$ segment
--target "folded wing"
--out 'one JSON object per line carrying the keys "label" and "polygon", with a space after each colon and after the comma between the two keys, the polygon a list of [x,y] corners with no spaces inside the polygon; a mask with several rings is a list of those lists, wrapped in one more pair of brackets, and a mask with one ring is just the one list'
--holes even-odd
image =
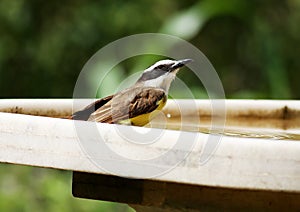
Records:
{"label": "folded wing", "polygon": [[136,87],[133,89],[128,89],[114,95],[112,99],[105,104],[99,108],[89,116],[88,121],[93,121],[107,123],[117,123],[121,121],[130,119],[143,114],[150,113],[156,109],[159,105],[159,102],[162,100],[166,101],[166,98],[164,90],[158,88],[148,87]]}

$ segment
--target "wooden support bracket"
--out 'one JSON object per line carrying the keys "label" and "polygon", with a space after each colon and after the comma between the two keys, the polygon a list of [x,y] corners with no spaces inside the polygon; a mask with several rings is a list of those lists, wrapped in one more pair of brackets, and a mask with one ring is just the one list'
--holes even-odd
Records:
{"label": "wooden support bracket", "polygon": [[72,193],[76,197],[126,203],[138,211],[148,212],[157,211],[209,211],[230,210],[257,211],[276,210],[295,211],[300,208],[300,193],[294,192],[287,192],[258,190],[236,189],[227,188],[184,184],[180,183],[169,182],[141,179],[136,179],[124,178],[115,176],[94,174],[77,172],[73,172]]}

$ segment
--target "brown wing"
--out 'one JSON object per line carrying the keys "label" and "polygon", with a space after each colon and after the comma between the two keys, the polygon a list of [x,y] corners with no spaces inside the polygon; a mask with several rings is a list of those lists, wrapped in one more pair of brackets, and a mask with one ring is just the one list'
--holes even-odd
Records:
{"label": "brown wing", "polygon": [[88,120],[88,119],[92,113],[93,113],[108,102],[112,99],[113,95],[111,95],[98,100],[92,103],[86,107],[82,110],[76,112],[72,115],[71,119],[78,120]]}
{"label": "brown wing", "polygon": [[156,88],[150,87],[136,87],[133,89],[129,89],[119,93],[114,96],[111,101],[106,104],[93,113],[88,120],[93,121],[109,123],[117,123],[118,121],[125,120],[135,117],[142,114],[149,113],[156,109],[160,100],[166,99],[164,90]]}

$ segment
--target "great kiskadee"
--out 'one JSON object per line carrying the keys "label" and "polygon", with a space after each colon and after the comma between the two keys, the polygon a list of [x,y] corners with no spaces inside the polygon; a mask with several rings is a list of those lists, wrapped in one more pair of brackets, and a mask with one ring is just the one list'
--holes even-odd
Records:
{"label": "great kiskadee", "polygon": [[83,120],[100,122],[105,123],[111,123],[141,126],[146,124],[163,108],[166,103],[170,86],[180,68],[193,60],[189,59],[184,59],[182,60],[162,60],[157,62],[145,70],[134,85],[113,95],[100,99],[84,108],[83,110],[76,112],[72,115],[72,119],[77,120]]}

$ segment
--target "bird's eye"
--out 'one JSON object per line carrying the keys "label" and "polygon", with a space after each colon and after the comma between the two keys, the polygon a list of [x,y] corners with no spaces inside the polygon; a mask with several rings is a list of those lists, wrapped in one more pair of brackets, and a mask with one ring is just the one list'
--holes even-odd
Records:
{"label": "bird's eye", "polygon": [[155,68],[157,69],[165,69],[166,66],[164,65],[160,65]]}

